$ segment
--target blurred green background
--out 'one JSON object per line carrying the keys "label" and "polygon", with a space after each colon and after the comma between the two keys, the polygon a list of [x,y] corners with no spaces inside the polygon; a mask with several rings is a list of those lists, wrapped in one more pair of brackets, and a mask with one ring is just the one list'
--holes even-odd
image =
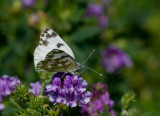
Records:
{"label": "blurred green background", "polygon": [[[160,99],[160,50],[160,0],[111,0],[110,3],[105,6],[105,14],[108,18],[107,27],[104,29],[99,28],[97,21],[95,17],[85,18],[85,14],[87,9],[88,4],[92,3],[99,4],[100,0],[90,1],[92,0],[37,0],[32,7],[26,7],[23,5],[21,0],[2,0],[0,4],[0,75],[18,76],[20,80],[28,85],[30,82],[34,82],[40,80],[38,75],[34,68],[33,59],[33,53],[36,46],[38,45],[40,33],[46,28],[51,28],[57,32],[72,49],[78,62],[82,63],[94,48],[96,51],[87,63],[86,65],[103,74],[103,78],[95,73],[88,70],[82,77],[91,85],[97,82],[104,82],[108,84],[108,87],[111,94],[111,99],[115,100],[115,110],[120,112],[120,99],[122,95],[132,89],[137,95],[137,100],[134,105],[138,110],[141,113],[149,111],[155,111],[160,113],[159,106],[158,106]],[[114,43],[131,56],[134,65],[130,68],[121,70],[120,73],[115,75],[107,74],[100,62],[101,58],[101,51],[105,49],[110,43]],[[89,85],[88,89],[90,89]]]}

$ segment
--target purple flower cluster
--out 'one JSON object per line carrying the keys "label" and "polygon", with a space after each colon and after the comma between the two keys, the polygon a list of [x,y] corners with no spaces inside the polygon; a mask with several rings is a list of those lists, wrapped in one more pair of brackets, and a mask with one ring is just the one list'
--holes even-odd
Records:
{"label": "purple flower cluster", "polygon": [[17,77],[10,77],[6,75],[3,75],[0,79],[0,110],[1,110],[5,107],[3,106],[5,105],[1,104],[3,100],[3,98],[4,98],[11,94],[11,91],[15,89],[13,88],[18,85],[19,83],[20,85],[20,82]]}
{"label": "purple flower cluster", "polygon": [[93,4],[89,4],[87,9],[86,16],[86,17],[95,16],[97,19],[98,17],[99,23],[99,27],[103,29],[104,28],[106,27],[108,21],[108,17],[104,14],[104,7],[101,5]]}
{"label": "purple flower cluster", "polygon": [[103,113],[104,111],[104,106],[107,105],[108,107],[108,112],[110,112],[111,116],[116,116],[116,115],[113,109],[112,108],[114,104],[114,103],[110,98],[109,92],[107,90],[107,85],[103,83],[96,83],[96,84],[92,86],[92,91],[91,91],[93,95],[90,102],[86,105],[83,105],[82,108],[81,112],[83,116],[100,116],[97,112]]}
{"label": "purple flower cluster", "polygon": [[82,79],[83,78],[78,75],[74,75],[70,73],[67,73],[65,74],[61,72],[59,73],[54,74],[52,80],[52,84],[48,84],[46,85],[44,93],[48,95],[49,96],[49,100],[55,105],[55,104],[60,103],[66,104],[66,106],[75,107],[78,105],[80,106],[86,104],[90,101],[91,96],[91,92],[87,91],[86,90],[86,89],[88,85],[86,81]]}
{"label": "purple flower cluster", "polygon": [[22,0],[22,2],[23,6],[28,7],[33,7],[35,4],[36,0]]}
{"label": "purple flower cluster", "polygon": [[30,93],[34,93],[32,94],[36,96],[40,95],[41,89],[42,89],[41,84],[39,81],[38,82],[32,83],[30,83],[31,88],[29,90]]}
{"label": "purple flower cluster", "polygon": [[102,61],[101,61],[103,66],[105,67],[107,72],[111,74],[111,73],[115,73],[116,72],[122,67],[131,67],[133,64],[131,58],[125,53],[121,50],[116,47],[117,46],[111,45],[107,48],[107,49],[103,51],[101,57],[102,55]]}

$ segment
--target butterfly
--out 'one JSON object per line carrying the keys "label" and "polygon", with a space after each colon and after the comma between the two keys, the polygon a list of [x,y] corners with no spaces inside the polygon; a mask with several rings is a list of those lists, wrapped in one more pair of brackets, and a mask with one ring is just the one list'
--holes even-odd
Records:
{"label": "butterfly", "polygon": [[40,71],[55,72],[73,72],[79,69],[82,69],[84,66],[79,63],[75,61],[75,58],[73,53],[71,49],[61,38],[56,32],[51,29],[46,29],[41,33],[40,38],[39,44],[36,48],[34,52],[34,63],[36,71]]}

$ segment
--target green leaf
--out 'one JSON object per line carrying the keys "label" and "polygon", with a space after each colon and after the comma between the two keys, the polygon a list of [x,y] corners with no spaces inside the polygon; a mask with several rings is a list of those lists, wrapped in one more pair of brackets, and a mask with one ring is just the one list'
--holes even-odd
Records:
{"label": "green leaf", "polygon": [[[18,110],[14,107],[13,106],[5,108],[2,112],[2,116],[9,116],[7,115],[12,114],[16,112]],[[0,115],[1,116],[1,113]]]}
{"label": "green leaf", "polygon": [[80,29],[71,36],[71,39],[75,42],[81,42],[85,40],[93,37],[99,33],[100,31],[101,30],[97,27],[92,26],[92,27],[87,26],[87,27],[80,28]]}
{"label": "green leaf", "polygon": [[148,112],[146,112],[141,115],[142,116],[158,116],[160,115],[156,112],[152,111]]}

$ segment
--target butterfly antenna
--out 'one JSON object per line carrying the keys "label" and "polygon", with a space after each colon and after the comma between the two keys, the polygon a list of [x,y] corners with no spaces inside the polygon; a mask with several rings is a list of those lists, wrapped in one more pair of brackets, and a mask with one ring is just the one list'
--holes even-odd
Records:
{"label": "butterfly antenna", "polygon": [[94,51],[95,53],[95,50],[93,50],[88,57],[82,64],[86,63],[86,61],[90,58]]}
{"label": "butterfly antenna", "polygon": [[102,74],[97,72],[97,71],[94,70],[86,66],[84,66],[84,67],[89,69],[94,72],[100,75],[101,77],[102,75]]}

